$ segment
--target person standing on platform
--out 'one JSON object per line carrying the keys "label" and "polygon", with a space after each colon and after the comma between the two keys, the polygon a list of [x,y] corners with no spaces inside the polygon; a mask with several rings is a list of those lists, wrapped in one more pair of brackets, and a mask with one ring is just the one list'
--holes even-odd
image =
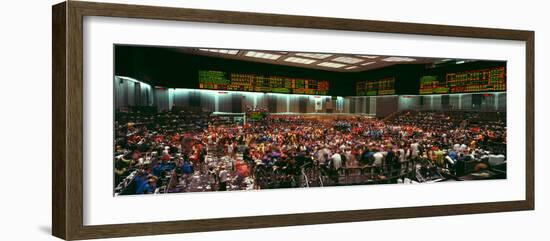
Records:
{"label": "person standing on platform", "polygon": [[342,166],[342,157],[340,153],[340,151],[338,151],[334,153],[331,158],[332,158],[333,168],[334,166],[335,171],[339,171]]}
{"label": "person standing on platform", "polygon": [[228,173],[225,166],[222,166],[220,171],[219,174],[219,191],[226,191],[227,189],[227,187]]}

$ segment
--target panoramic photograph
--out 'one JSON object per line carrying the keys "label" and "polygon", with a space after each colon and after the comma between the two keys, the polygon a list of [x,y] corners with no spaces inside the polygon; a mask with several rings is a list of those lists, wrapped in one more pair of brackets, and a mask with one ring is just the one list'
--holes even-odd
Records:
{"label": "panoramic photograph", "polygon": [[506,139],[506,61],[405,56],[390,56],[375,54],[293,52],[281,50],[257,50],[217,48],[114,45],[113,149],[114,195],[158,194],[233,191],[260,191],[265,189],[338,187],[356,185],[399,184],[404,185],[507,179]]}

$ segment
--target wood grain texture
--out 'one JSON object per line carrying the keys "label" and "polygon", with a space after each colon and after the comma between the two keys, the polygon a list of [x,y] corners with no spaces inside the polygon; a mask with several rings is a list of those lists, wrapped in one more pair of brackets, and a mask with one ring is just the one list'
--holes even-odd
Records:
{"label": "wood grain texture", "polygon": [[83,23],[83,16],[77,5],[68,2],[67,11],[67,27],[68,31],[67,44],[67,80],[66,84],[67,88],[66,96],[67,100],[67,114],[67,132],[66,139],[69,146],[66,148],[67,162],[67,194],[69,197],[67,200],[67,211],[69,215],[67,217],[67,239],[75,239],[79,237],[79,233],[83,228],[83,103]]}
{"label": "wood grain texture", "polygon": [[534,78],[535,68],[535,32],[530,32],[525,40],[526,44],[526,121],[526,193],[526,201],[529,205],[530,209],[534,211],[535,205],[535,152],[535,82]]}
{"label": "wood grain texture", "polygon": [[[69,240],[206,231],[331,223],[406,218],[529,210],[534,209],[534,32],[530,31],[407,23],[284,15],[203,10],[131,5],[71,1],[53,6],[53,31],[53,101],[52,202],[52,229],[55,236]],[[512,40],[526,41],[526,96],[527,100],[526,153],[526,200],[483,203],[396,208],[369,210],[361,210],[247,217],[209,219],[199,220],[89,226],[83,226],[83,28],[83,16],[100,16],[219,23],[338,30],[443,36]]]}
{"label": "wood grain texture", "polygon": [[335,223],[380,220],[437,216],[459,215],[470,214],[528,210],[529,206],[524,201],[514,201],[510,202],[503,202],[472,204],[448,205],[436,206],[414,207],[347,211],[295,214],[229,218],[183,221],[161,222],[113,225],[85,226],[83,231],[79,233],[79,238],[85,239],[115,237],[148,235],[182,233],[212,231],[258,228]]}
{"label": "wood grain texture", "polygon": [[81,8],[84,15],[149,19],[186,21],[251,25],[306,28],[356,31],[409,34],[420,35],[445,36],[479,38],[502,39],[511,40],[525,40],[530,31],[489,28],[485,28],[428,24],[350,19],[308,16],[287,15],[244,12],[209,10],[176,8],[152,6],[100,3],[90,2],[72,2],[80,8]]}
{"label": "wood grain texture", "polygon": [[66,130],[65,113],[66,115],[66,101],[65,97],[66,89],[65,85],[66,75],[65,66],[66,68],[66,23],[65,19],[66,3],[60,3],[52,7],[52,199],[52,234],[61,238],[66,238],[66,201],[67,195],[66,188],[66,160],[65,156],[66,144],[65,138]]}

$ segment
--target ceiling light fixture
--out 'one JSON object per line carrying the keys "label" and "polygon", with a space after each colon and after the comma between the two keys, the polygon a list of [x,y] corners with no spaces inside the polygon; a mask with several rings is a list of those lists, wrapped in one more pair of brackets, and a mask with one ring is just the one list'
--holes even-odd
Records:
{"label": "ceiling light fixture", "polygon": [[390,57],[382,59],[382,61],[389,62],[409,62],[414,61],[417,59],[406,57]]}
{"label": "ceiling light fixture", "polygon": [[274,60],[280,59],[281,55],[268,53],[262,52],[253,51],[249,51],[244,55],[248,57],[267,59]]}
{"label": "ceiling light fixture", "polygon": [[284,59],[284,61],[289,62],[304,64],[310,64],[318,60],[307,59],[305,58],[291,57],[287,57],[289,58]]}
{"label": "ceiling light fixture", "polygon": [[358,56],[363,58],[374,59],[380,57],[378,56],[364,55],[358,55]]}
{"label": "ceiling light fixture", "polygon": [[367,62],[360,64],[363,66],[365,66],[376,63],[377,62],[373,61],[371,62]]}
{"label": "ceiling light fixture", "polygon": [[332,59],[331,61],[339,62],[351,64],[355,64],[363,61],[364,60],[359,58],[347,57],[342,56]]}
{"label": "ceiling light fixture", "polygon": [[330,62],[323,62],[316,65],[325,67],[334,68],[339,68],[347,66],[344,64],[342,64]]}
{"label": "ceiling light fixture", "polygon": [[317,59],[324,59],[332,56],[332,54],[328,54],[312,53],[295,53],[296,56],[307,57]]}
{"label": "ceiling light fixture", "polygon": [[208,49],[202,48],[198,50],[202,51],[225,54],[235,55],[240,51],[236,50],[222,49]]}

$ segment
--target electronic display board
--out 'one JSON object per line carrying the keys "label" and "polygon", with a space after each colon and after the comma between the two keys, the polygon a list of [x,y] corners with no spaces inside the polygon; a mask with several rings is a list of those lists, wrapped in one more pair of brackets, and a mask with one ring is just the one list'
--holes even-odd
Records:
{"label": "electronic display board", "polygon": [[449,93],[449,89],[444,83],[442,84],[439,83],[438,78],[437,76],[422,76],[420,80],[420,85],[419,94],[442,94]]}
{"label": "electronic display board", "polygon": [[446,73],[444,82],[437,77],[439,76],[423,76],[420,80],[420,85],[419,94],[437,94],[460,93],[487,92],[502,91],[506,91],[506,71],[505,67],[495,67],[491,68],[465,71],[460,72]]}
{"label": "electronic display board", "polygon": [[329,88],[329,82],[325,80],[315,80],[294,78],[282,76],[273,76],[239,73],[228,73],[221,71],[199,71],[199,88],[202,89],[225,90],[242,91],[263,92],[294,94],[325,95],[328,94]]}
{"label": "electronic display board", "polygon": [[358,81],[356,84],[356,94],[359,96],[370,96],[387,95],[391,95],[395,94],[395,77],[389,77],[373,81]]}

